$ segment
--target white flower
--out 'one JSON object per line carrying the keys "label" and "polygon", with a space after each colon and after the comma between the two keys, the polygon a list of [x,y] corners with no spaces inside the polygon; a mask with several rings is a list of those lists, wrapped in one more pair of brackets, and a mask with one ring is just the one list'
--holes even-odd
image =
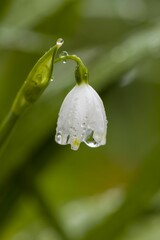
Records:
{"label": "white flower", "polygon": [[76,85],[68,94],[64,100],[60,110],[59,115],[56,131],[56,135],[55,139],[57,143],[64,145],[71,144],[71,148],[74,150],[78,150],[81,142],[85,142],[88,146],[93,147],[97,147],[106,143],[107,122],[104,108],[103,103],[99,96],[96,92],[89,84],[85,83],[81,83],[80,85]]}

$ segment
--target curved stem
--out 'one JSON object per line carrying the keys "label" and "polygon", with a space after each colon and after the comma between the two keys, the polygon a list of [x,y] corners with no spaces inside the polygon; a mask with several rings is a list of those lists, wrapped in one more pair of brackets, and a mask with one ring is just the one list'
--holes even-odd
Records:
{"label": "curved stem", "polygon": [[78,56],[74,55],[68,55],[64,56],[60,56],[60,57],[55,59],[54,63],[58,63],[56,62],[67,60],[67,59],[75,61],[77,64],[78,65],[84,66],[85,67],[84,63],[82,61]]}
{"label": "curved stem", "polygon": [[67,56],[62,56],[56,59],[55,59],[54,63],[56,63],[60,61],[66,61],[67,59],[75,61],[77,63],[77,67],[75,71],[75,76],[77,84],[80,85],[82,83],[88,83],[88,70],[86,66],[84,64],[80,58],[75,55],[65,55]]}

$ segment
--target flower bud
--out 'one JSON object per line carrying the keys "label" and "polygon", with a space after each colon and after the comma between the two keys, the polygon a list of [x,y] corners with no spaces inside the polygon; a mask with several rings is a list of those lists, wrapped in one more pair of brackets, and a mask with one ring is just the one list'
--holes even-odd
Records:
{"label": "flower bud", "polygon": [[45,90],[49,83],[52,75],[55,57],[58,50],[62,45],[64,41],[62,40],[64,39],[58,39],[55,46],[54,46],[40,58],[31,71],[28,76],[17,95],[12,107],[12,111],[16,114],[19,115],[22,110],[26,108],[29,104],[35,102],[43,92]]}

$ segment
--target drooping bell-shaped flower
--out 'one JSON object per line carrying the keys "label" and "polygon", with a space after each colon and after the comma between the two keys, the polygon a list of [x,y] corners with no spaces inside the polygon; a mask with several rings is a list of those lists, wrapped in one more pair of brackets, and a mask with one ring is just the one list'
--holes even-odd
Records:
{"label": "drooping bell-shaped flower", "polygon": [[[62,145],[71,144],[71,149],[78,150],[81,142],[85,143],[91,147],[97,147],[105,144],[106,142],[107,123],[106,116],[102,100],[94,89],[88,84],[88,80],[81,81],[79,77],[84,74],[76,74],[77,85],[70,91],[64,100],[61,107],[57,124],[55,140],[58,143]],[[88,77],[88,73],[84,75]]]}

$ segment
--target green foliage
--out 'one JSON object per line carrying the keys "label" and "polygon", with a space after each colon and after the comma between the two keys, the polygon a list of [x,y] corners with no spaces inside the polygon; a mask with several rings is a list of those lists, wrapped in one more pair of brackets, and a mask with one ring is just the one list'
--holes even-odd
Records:
{"label": "green foliage", "polygon": [[159,109],[160,95],[160,86],[159,82],[160,74],[160,42],[159,17],[160,1],[140,0],[133,1],[121,0],[105,1],[87,0],[83,1],[69,0],[54,1],[36,0],[31,1],[13,0],[1,1],[0,20],[0,122],[2,122],[9,111],[18,91],[36,62],[53,44],[61,36],[65,41],[62,50],[66,50],[71,54],[75,54],[82,58],[89,70],[90,84],[96,89],[103,99],[107,114],[108,126],[107,144],[103,147],[92,149],[82,144],[78,152],[71,151],[69,146],[59,146],[54,142],[55,129],[58,112],[65,95],[75,84],[74,74],[75,64],[67,60],[66,64],[56,63],[54,70],[54,79],[36,102],[30,106],[18,120],[7,141],[0,150],[0,239],[7,240],[45,239],[49,240],[70,239],[96,240],[159,239],[160,235],[159,227],[160,209],[159,200],[160,176],[159,172],[160,166],[159,160],[160,154],[160,113]]}

